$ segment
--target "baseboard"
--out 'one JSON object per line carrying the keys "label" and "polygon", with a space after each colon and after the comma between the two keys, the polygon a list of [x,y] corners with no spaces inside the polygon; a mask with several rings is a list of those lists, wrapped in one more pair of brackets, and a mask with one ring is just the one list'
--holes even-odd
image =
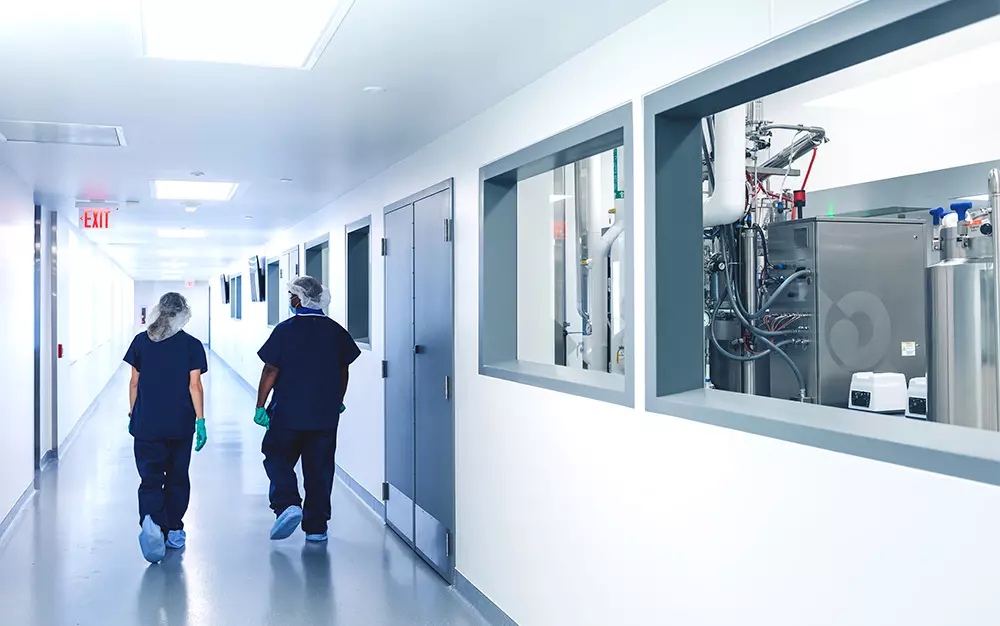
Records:
{"label": "baseboard", "polygon": [[64,458],[69,448],[79,435],[85,425],[93,416],[97,412],[97,408],[103,396],[123,368],[130,367],[122,363],[109,378],[95,398],[74,425],[63,441],[53,453],[58,458]]}
{"label": "baseboard", "polygon": [[345,470],[337,464],[336,469],[336,476],[365,504],[377,515],[384,520],[385,516],[385,510],[384,503],[380,501],[359,483]]}
{"label": "baseboard", "polygon": [[34,496],[36,491],[32,482],[26,489],[15,503],[12,508],[0,522],[0,545],[3,545],[4,539],[7,532],[14,524],[19,516],[25,509],[27,505]]}
{"label": "baseboard", "polygon": [[492,626],[519,626],[516,622],[511,618],[460,572],[456,570],[454,587],[456,592],[464,599]]}

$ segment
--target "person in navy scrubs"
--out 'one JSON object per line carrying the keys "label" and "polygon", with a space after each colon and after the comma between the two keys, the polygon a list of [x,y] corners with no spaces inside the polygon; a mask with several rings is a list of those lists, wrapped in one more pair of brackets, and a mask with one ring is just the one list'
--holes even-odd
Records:
{"label": "person in navy scrubs", "polygon": [[124,358],[131,366],[129,431],[134,438],[134,455],[141,483],[138,492],[139,516],[142,529],[138,540],[144,557],[153,564],[164,559],[167,548],[180,549],[187,543],[183,521],[190,499],[189,469],[193,439],[199,452],[207,442],[204,414],[204,395],[201,377],[208,371],[206,353],[202,342],[181,330],[192,316],[186,298],[173,292],[163,295],[152,312],[149,329],[135,336]]}
{"label": "person in navy scrubs", "polygon": [[[277,325],[257,354],[264,363],[260,381],[254,422],[268,429],[263,439],[264,466],[270,482],[270,505],[277,518],[269,534],[272,540],[286,539],[301,525],[307,541],[320,542],[327,540],[327,525],[331,515],[331,496],[334,478],[337,430],[348,383],[348,368],[360,355],[360,350],[348,332],[338,323],[325,315],[323,311],[330,303],[330,292],[315,278],[304,276],[291,281],[288,288],[293,317]],[[301,457],[305,492],[304,506],[300,497],[295,467]],[[270,405],[264,406],[273,388]]]}

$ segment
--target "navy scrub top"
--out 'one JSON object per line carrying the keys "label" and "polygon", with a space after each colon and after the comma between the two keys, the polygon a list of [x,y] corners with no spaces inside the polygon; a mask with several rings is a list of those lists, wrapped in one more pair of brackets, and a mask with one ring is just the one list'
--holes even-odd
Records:
{"label": "navy scrub top", "polygon": [[136,439],[153,440],[181,439],[194,434],[196,413],[190,394],[190,371],[199,370],[203,374],[208,371],[206,352],[201,341],[182,331],[160,342],[153,342],[145,331],[135,336],[123,360],[140,372],[136,402],[133,408],[129,431]]}
{"label": "navy scrub top", "polygon": [[271,426],[291,430],[328,430],[337,428],[343,396],[341,368],[354,362],[362,353],[351,336],[340,324],[319,312],[305,309],[293,317],[277,325],[258,353],[260,360],[279,369],[268,411],[271,417]]}

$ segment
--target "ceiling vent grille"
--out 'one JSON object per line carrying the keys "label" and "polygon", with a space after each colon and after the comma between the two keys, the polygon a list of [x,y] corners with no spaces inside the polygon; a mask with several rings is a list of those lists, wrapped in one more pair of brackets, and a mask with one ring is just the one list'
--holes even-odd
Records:
{"label": "ceiling vent grille", "polygon": [[54,144],[111,147],[124,147],[126,143],[122,127],[80,124],[0,120],[0,142],[19,143]]}

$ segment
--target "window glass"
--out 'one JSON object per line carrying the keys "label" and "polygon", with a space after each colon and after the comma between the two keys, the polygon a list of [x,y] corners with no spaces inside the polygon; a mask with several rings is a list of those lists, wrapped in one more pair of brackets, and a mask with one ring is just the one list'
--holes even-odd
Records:
{"label": "window glass", "polygon": [[625,190],[621,174],[625,165],[625,149],[618,147],[521,181],[517,185],[517,360],[620,374],[626,370],[623,271],[625,245]]}

